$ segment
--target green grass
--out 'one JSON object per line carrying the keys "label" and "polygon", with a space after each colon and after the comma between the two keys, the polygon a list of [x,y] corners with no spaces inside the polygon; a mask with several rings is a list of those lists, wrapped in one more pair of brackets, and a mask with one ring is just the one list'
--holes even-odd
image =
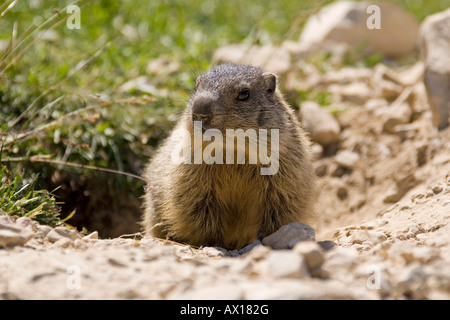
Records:
{"label": "green grass", "polygon": [[52,192],[45,190],[36,190],[37,175],[29,182],[21,176],[12,174],[5,166],[0,165],[0,179],[1,183],[0,190],[0,210],[10,215],[19,216],[25,216],[31,218],[39,223],[54,226],[61,224],[65,221],[59,218],[60,209]]}
{"label": "green grass", "polygon": [[[38,183],[45,189],[51,190],[60,185],[64,186],[56,192],[62,202],[66,202],[68,193],[86,184],[92,200],[94,192],[102,192],[98,199],[108,194],[113,203],[119,194],[127,194],[137,198],[143,193],[143,182],[127,177],[95,172],[84,169],[30,161],[34,155],[47,156],[52,159],[108,168],[139,174],[154,149],[167,134],[184,108],[197,76],[210,67],[212,54],[216,48],[231,43],[279,44],[284,41],[298,39],[302,26],[310,15],[332,0],[312,1],[298,0],[262,1],[183,1],[177,0],[153,1],[104,1],[100,0],[62,1],[19,1],[5,13],[5,9],[14,1],[9,0],[0,5],[0,15],[0,52],[0,144],[3,170],[9,169],[13,177],[6,195],[13,195],[12,190],[39,176]],[[432,13],[450,7],[450,1],[394,0],[409,10],[420,20]],[[179,67],[174,73],[147,74],[148,61],[158,58],[179,62]],[[124,83],[140,76],[146,76],[157,91],[152,93],[136,91],[124,92],[119,89]],[[76,3],[81,9],[81,28],[71,30],[65,25],[68,15],[64,9],[69,3]],[[329,93],[313,93],[323,106],[328,104]],[[368,57],[367,64],[376,64],[381,57]],[[36,193],[48,200],[52,196]]]}

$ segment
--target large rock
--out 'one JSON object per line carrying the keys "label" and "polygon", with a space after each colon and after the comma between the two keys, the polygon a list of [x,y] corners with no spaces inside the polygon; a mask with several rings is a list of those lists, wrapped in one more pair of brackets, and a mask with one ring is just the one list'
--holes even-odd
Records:
{"label": "large rock", "polygon": [[0,216],[0,248],[4,248],[23,245],[35,235],[32,231],[17,225],[13,223],[9,216]]}
{"label": "large rock", "polygon": [[348,150],[342,150],[337,154],[335,158],[335,162],[343,168],[352,170],[358,162],[360,160],[360,156],[356,153]]}
{"label": "large rock", "polygon": [[244,44],[234,44],[216,50],[213,56],[213,64],[224,63],[245,64],[260,67],[266,71],[280,75],[285,73],[290,70],[291,65],[290,54],[286,49],[272,46],[251,46]]}
{"label": "large rock", "polygon": [[279,251],[272,251],[268,256],[261,264],[262,273],[269,277],[280,278],[304,278],[309,276],[309,273],[306,261],[302,255],[300,255],[293,251],[287,250],[281,250]]}
{"label": "large rock", "polygon": [[450,107],[450,17],[450,9],[433,15],[426,18],[422,24],[420,30],[420,47],[422,56],[425,66],[424,82],[426,87],[429,103],[432,111],[434,124],[440,129],[447,127],[449,123]]}
{"label": "large rock", "polygon": [[53,229],[47,234],[46,239],[53,243],[59,240],[64,239],[74,240],[78,238],[80,238],[79,237],[76,231],[74,230],[69,229],[65,227],[57,227]]}
{"label": "large rock", "polygon": [[419,25],[413,16],[400,7],[392,3],[384,2],[375,4],[380,8],[380,29],[369,29],[367,25],[368,21],[374,13],[370,10],[367,14],[367,9],[372,3],[364,2],[338,1],[325,7],[317,14],[309,18],[302,32],[300,39],[300,43],[303,47],[312,46],[317,46],[318,44],[342,42],[354,46],[367,42],[365,49],[365,53],[370,54],[381,53],[387,56],[394,57],[398,57],[412,52],[415,48]]}
{"label": "large rock", "polygon": [[324,146],[338,142],[340,138],[340,127],[336,119],[331,114],[321,107],[316,102],[310,101],[306,101],[300,104],[300,117],[303,128],[309,133],[312,140]]}
{"label": "large rock", "polygon": [[272,234],[264,238],[261,242],[266,246],[270,247],[273,249],[290,249],[294,247],[298,242],[305,241],[315,241],[315,232],[313,228],[308,225],[298,222],[294,222],[283,226],[278,230]]}

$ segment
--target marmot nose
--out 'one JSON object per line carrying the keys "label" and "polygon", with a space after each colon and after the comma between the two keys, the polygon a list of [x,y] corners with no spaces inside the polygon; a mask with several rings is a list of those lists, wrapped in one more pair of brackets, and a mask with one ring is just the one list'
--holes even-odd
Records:
{"label": "marmot nose", "polygon": [[193,121],[202,121],[203,126],[204,125],[209,125],[211,121],[212,116],[211,109],[211,102],[205,99],[196,99],[192,107],[192,117]]}

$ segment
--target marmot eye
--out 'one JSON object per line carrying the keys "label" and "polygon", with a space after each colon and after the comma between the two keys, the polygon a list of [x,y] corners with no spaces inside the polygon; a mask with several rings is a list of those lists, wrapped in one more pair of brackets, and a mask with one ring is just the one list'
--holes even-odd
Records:
{"label": "marmot eye", "polygon": [[238,96],[238,100],[239,100],[243,101],[248,99],[249,97],[249,89],[244,89],[240,91]]}

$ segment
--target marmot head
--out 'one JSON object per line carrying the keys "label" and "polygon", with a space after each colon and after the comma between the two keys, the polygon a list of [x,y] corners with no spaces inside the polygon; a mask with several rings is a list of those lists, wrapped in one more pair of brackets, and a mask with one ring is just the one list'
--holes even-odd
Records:
{"label": "marmot head", "polygon": [[276,76],[270,73],[264,73],[260,68],[242,65],[222,64],[213,68],[209,71],[197,78],[195,91],[188,104],[188,111],[190,112],[191,122],[198,121],[202,121],[202,126],[203,130],[214,128],[223,131],[226,129],[241,129],[245,130],[251,128],[255,129],[264,127],[271,114],[270,109],[279,107],[275,102],[277,101],[276,92],[277,81]]}

